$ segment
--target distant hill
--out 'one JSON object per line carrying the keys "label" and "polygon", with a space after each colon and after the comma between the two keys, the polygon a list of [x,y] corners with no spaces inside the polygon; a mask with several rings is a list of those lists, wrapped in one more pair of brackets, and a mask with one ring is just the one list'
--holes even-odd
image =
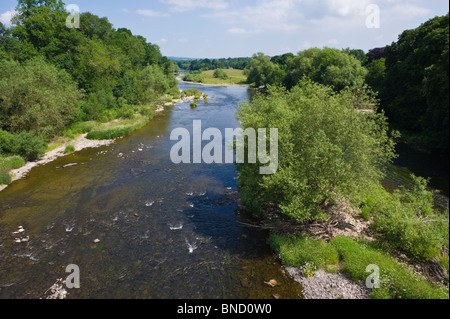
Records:
{"label": "distant hill", "polygon": [[191,61],[200,60],[195,58],[179,57],[169,57],[167,58],[173,61]]}

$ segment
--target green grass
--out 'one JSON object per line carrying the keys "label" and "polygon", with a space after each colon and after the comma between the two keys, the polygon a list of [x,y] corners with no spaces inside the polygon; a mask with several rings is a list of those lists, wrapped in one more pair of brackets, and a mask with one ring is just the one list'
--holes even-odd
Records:
{"label": "green grass", "polygon": [[315,269],[326,268],[333,268],[329,266],[337,265],[339,261],[339,256],[336,250],[325,242],[323,241],[309,238],[305,235],[297,236],[287,236],[274,234],[270,236],[269,241],[270,246],[278,253],[283,264],[296,267],[303,267],[306,265],[314,265]]}
{"label": "green grass", "polygon": [[[328,243],[323,240],[311,239],[304,235],[296,236],[289,236],[274,234],[269,239],[270,246],[279,254],[281,260],[284,265],[302,268],[307,273],[312,274],[314,270],[319,269],[334,273],[339,271],[354,281],[364,283],[371,273],[366,271],[368,265],[377,265],[380,269],[380,288],[372,289],[371,298],[376,299],[449,299],[448,288],[430,283],[426,278],[403,265],[398,263],[393,257],[378,249],[346,237],[335,237]],[[444,258],[443,263],[449,260]]]}
{"label": "green grass", "polygon": [[15,169],[22,167],[26,162],[22,157],[18,156],[14,156],[4,157],[0,156],[0,168]]}
{"label": "green grass", "polygon": [[72,145],[67,145],[65,148],[64,154],[65,152],[65,154],[72,153],[75,151],[75,147]]}
{"label": "green grass", "polygon": [[0,167],[0,185],[6,184],[5,185],[12,183],[11,182],[11,175],[9,173],[9,169],[5,167]]}
{"label": "green grass", "polygon": [[92,129],[98,125],[99,124],[95,121],[85,121],[87,122],[82,122],[76,123],[71,125],[68,130],[75,134],[82,134],[89,133]]}
{"label": "green grass", "polygon": [[88,133],[87,138],[93,140],[98,140],[111,139],[124,136],[129,134],[145,126],[149,121],[149,117],[140,115],[138,115],[131,119],[122,119],[113,121],[108,123],[104,123],[94,128]]}
{"label": "green grass", "polygon": [[377,249],[343,236],[331,239],[330,244],[339,252],[341,271],[351,279],[357,282],[364,282],[370,273],[366,272],[367,265],[377,265],[380,269],[380,288],[372,290],[371,297],[375,299],[449,299],[449,293],[448,288],[442,287],[432,284],[421,275],[414,272],[403,265],[399,264],[395,259],[383,252]]}
{"label": "green grass", "polygon": [[224,79],[216,78],[214,76],[214,71],[216,70],[211,70],[202,72],[201,75],[202,76],[204,80],[203,81],[204,84],[238,84],[240,85],[247,84],[247,76],[244,75],[243,70],[225,69],[224,68],[224,72],[228,75],[228,79]]}
{"label": "green grass", "polygon": [[202,79],[201,83],[206,84],[220,85],[221,84],[228,85],[232,85],[237,84],[242,85],[247,84],[247,76],[245,76],[243,70],[228,69],[224,69],[224,72],[228,75],[228,79],[225,79],[215,78],[214,75],[215,70],[211,70],[202,72],[202,73],[197,77]]}

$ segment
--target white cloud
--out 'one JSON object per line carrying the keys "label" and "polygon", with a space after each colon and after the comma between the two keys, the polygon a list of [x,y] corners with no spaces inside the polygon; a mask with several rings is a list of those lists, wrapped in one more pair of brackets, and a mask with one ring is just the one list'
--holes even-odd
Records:
{"label": "white cloud", "polygon": [[162,39],[161,38],[159,42],[162,43],[166,43],[169,41],[167,39],[163,38]]}
{"label": "white cloud", "polygon": [[4,13],[0,14],[0,22],[4,24],[5,25],[9,26],[11,25],[11,21],[13,17],[17,14],[17,11],[15,10],[9,10],[11,11],[7,11]]}
{"label": "white cloud", "polygon": [[159,0],[163,3],[167,4],[171,6],[171,10],[175,12],[182,12],[190,10],[197,8],[206,8],[216,10],[224,10],[228,8],[228,3],[224,0]]}
{"label": "white cloud", "polygon": [[149,17],[168,17],[169,15],[169,14],[157,11],[146,9],[140,9],[136,11],[137,14],[142,15]]}
{"label": "white cloud", "polygon": [[409,18],[413,18],[428,15],[431,11],[430,9],[424,8],[417,5],[407,4],[400,4],[402,5],[397,5],[391,8],[391,14],[398,17]]}

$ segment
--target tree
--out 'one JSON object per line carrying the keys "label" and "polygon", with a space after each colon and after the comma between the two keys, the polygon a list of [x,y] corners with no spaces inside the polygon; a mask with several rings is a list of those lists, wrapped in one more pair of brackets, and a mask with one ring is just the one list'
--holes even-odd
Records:
{"label": "tree", "polygon": [[281,213],[298,221],[327,219],[320,207],[329,200],[343,197],[354,201],[358,200],[362,190],[372,183],[380,180],[383,175],[382,167],[393,158],[393,141],[388,135],[386,119],[382,113],[373,112],[368,114],[358,111],[355,106],[362,102],[368,105],[375,105],[375,101],[366,92],[355,92],[348,89],[337,93],[330,88],[308,80],[303,80],[289,92],[285,88],[270,87],[266,94],[257,94],[250,103],[240,105],[238,109],[238,118],[242,123],[243,129],[252,128],[278,128],[279,162],[279,170],[273,175],[259,175],[260,164],[238,164],[239,184],[243,202],[248,208],[256,212],[265,204],[271,203],[277,205]]}
{"label": "tree", "polygon": [[222,69],[216,69],[213,74],[214,78],[223,79],[224,79],[224,80],[229,78],[228,74]]}
{"label": "tree", "polygon": [[414,134],[432,150],[448,153],[448,108],[449,94],[447,89],[449,80],[448,67],[449,25],[449,14],[431,19],[414,30],[408,30],[399,35],[399,40],[387,47],[385,51],[386,59],[386,72],[385,85],[382,97],[382,105],[387,114],[398,128]]}
{"label": "tree", "polygon": [[366,54],[363,50],[359,49],[353,49],[347,48],[342,51],[353,56],[361,62],[361,65],[366,65],[368,61],[368,58]]}
{"label": "tree", "polygon": [[280,84],[283,76],[284,76],[284,72],[278,64],[271,62],[270,58],[262,53],[258,53],[254,55],[249,67],[246,73],[248,77],[247,81],[253,85],[251,86],[258,87],[265,86],[269,85]]}
{"label": "tree", "polygon": [[22,65],[15,61],[6,61],[0,62],[0,128],[15,133],[23,131],[33,131],[42,136],[49,138],[59,133],[73,118],[77,113],[77,108],[82,96],[76,85],[67,73],[46,62],[43,58],[35,58]]}
{"label": "tree", "polygon": [[316,82],[333,87],[334,91],[340,91],[347,87],[361,87],[364,83],[367,70],[361,66],[361,62],[354,56],[336,49],[326,48],[323,49],[314,48],[299,52],[295,58],[288,60],[288,64],[286,70],[287,75],[284,82],[285,86],[289,89],[294,87],[304,76]]}
{"label": "tree", "polygon": [[386,71],[385,58],[381,58],[383,59],[373,60],[367,66],[367,68],[368,72],[366,77],[366,81],[369,86],[376,92],[378,92],[381,96],[381,93],[384,87],[385,83],[384,84],[386,73]]}

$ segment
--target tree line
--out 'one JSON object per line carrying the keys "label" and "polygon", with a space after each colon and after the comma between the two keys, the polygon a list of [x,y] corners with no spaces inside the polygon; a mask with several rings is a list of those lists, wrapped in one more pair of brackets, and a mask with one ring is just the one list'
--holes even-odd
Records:
{"label": "tree line", "polygon": [[376,48],[366,53],[362,50],[354,49],[311,48],[300,52],[296,55],[289,53],[280,56],[270,57],[260,53],[255,54],[249,65],[245,68],[245,73],[253,87],[282,86],[289,90],[296,86],[305,77],[315,82],[332,87],[337,92],[347,88],[357,89],[368,86],[377,94],[381,104],[381,109],[385,111],[391,125],[402,132],[404,136],[432,152],[448,154],[449,147],[449,14],[441,17],[435,17],[413,30],[407,30],[400,35],[398,41],[384,48]]}
{"label": "tree line", "polygon": [[[137,107],[150,104],[163,94],[178,91],[178,85],[172,74],[179,69],[176,63],[163,56],[158,46],[124,28],[115,29],[107,18],[102,18],[88,12],[80,14],[80,28],[70,28],[66,26],[67,13],[63,2],[59,0],[19,0],[16,8],[17,14],[13,19],[11,28],[0,23],[0,128],[3,138],[0,142],[0,152],[4,155],[17,154],[14,136],[27,132],[24,136],[31,136],[46,141],[59,134],[69,125],[77,122],[95,120],[105,122],[119,117]],[[27,159],[33,159],[38,156],[36,152],[31,152]]]}
{"label": "tree line", "polygon": [[244,58],[210,59],[188,60],[178,60],[176,61],[180,69],[190,71],[196,71],[200,70],[203,71],[221,69],[227,69],[229,68],[242,70],[246,68],[250,63],[252,59],[251,57],[242,57]]}

